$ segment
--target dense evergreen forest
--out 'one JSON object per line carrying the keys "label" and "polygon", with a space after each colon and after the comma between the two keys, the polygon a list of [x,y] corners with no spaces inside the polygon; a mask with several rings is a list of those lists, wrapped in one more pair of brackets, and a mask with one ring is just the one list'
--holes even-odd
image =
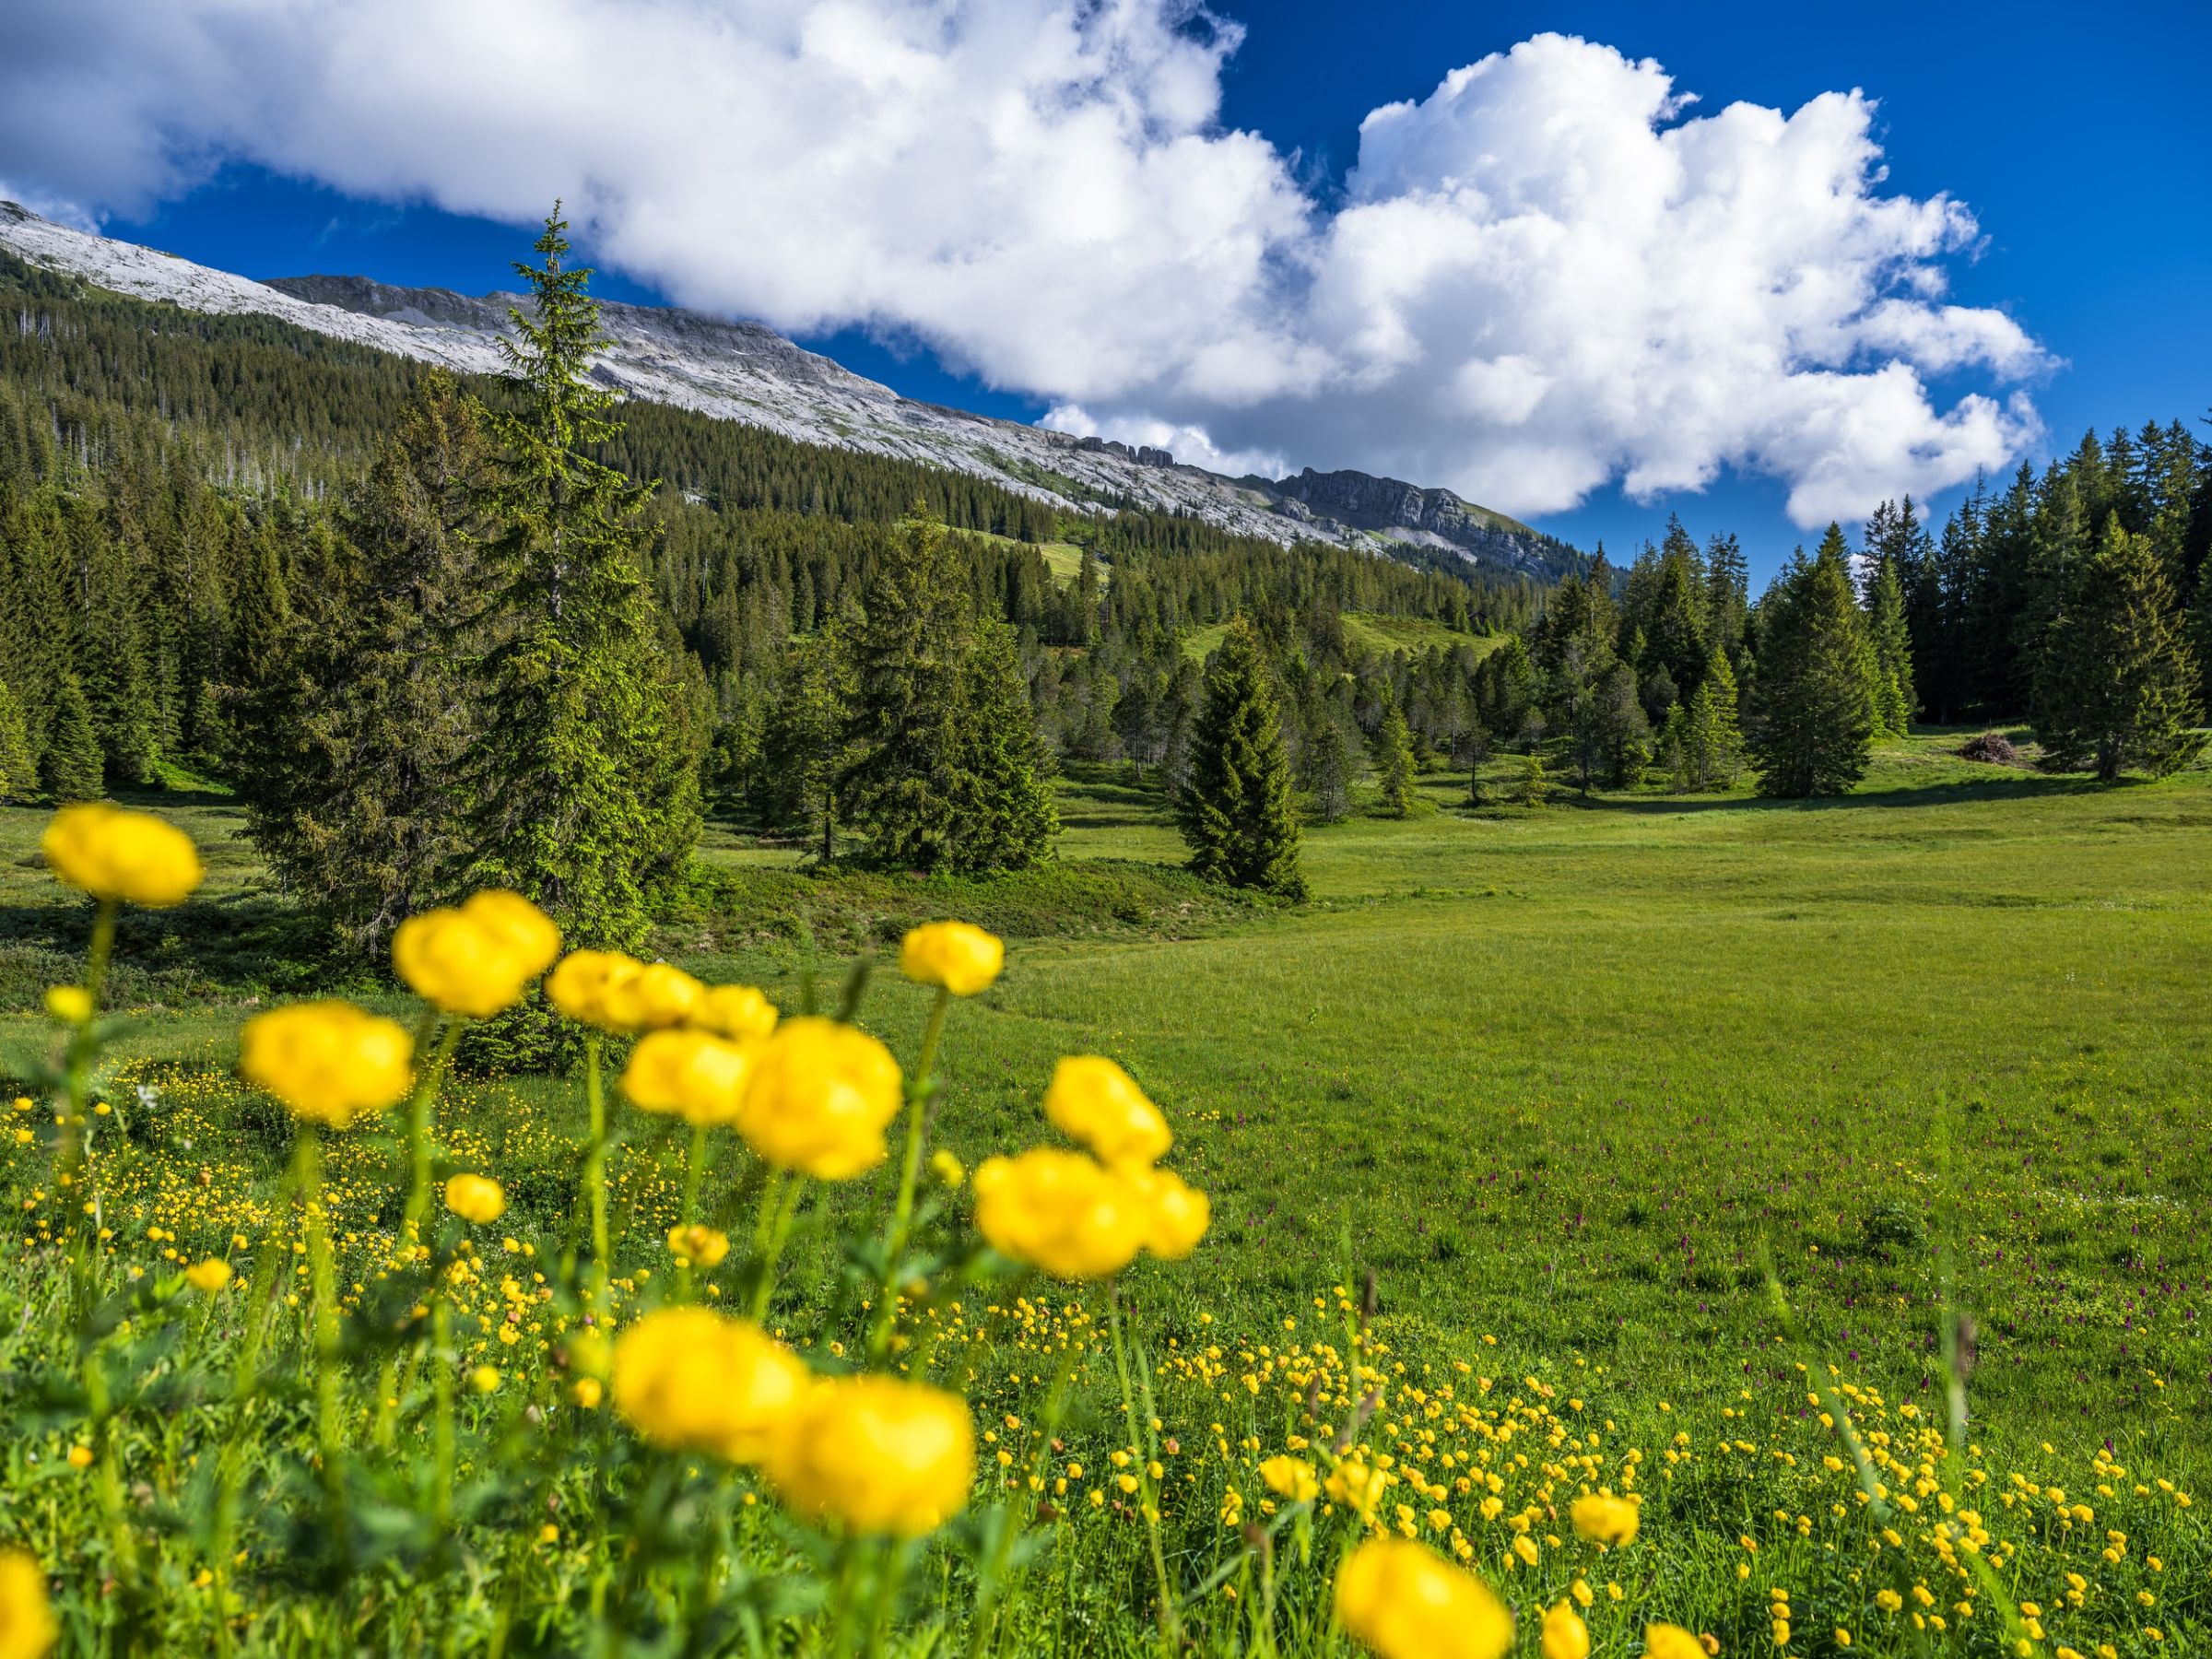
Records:
{"label": "dense evergreen forest", "polygon": [[[2051,765],[2162,771],[2192,758],[2212,651],[2212,453],[2179,421],[2085,441],[2063,461],[1973,491],[1937,532],[1909,500],[1883,505],[1854,548],[1835,526],[1755,599],[1734,536],[1697,544],[1677,522],[1619,571],[1604,555],[1548,592],[1464,565],[1446,572],[1315,543],[1288,547],[1141,511],[1074,516],[981,480],[895,460],[816,447],[658,405],[579,415],[590,438],[544,468],[609,493],[609,602],[636,649],[653,753],[687,774],[658,797],[683,842],[698,800],[834,854],[867,797],[935,814],[907,860],[973,868],[1023,862],[1051,836],[1049,806],[1030,785],[1061,758],[1137,762],[1192,817],[1206,720],[1206,659],[1231,619],[1245,618],[1282,752],[1254,759],[1286,812],[1325,822],[1363,801],[1403,814],[1415,771],[1521,750],[1533,802],[1560,771],[1575,785],[1727,788],[1750,770],[1771,794],[1830,794],[1856,781],[1873,739],[1918,720],[2034,723]],[[471,590],[499,573],[452,550],[517,541],[518,380],[474,382],[263,318],[206,316],[127,300],[0,259],[0,794],[70,798],[191,772],[227,780],[260,802],[265,844],[312,888],[317,772],[299,758],[328,714],[307,693],[337,675],[407,685],[413,701],[377,708],[438,767],[459,767],[474,740],[446,721],[458,661],[509,652],[528,606],[489,627]],[[887,782],[870,760],[914,738],[913,663],[931,653],[966,664],[935,689],[984,723],[929,739],[1012,780],[989,811],[917,769]],[[419,896],[388,883],[371,914],[347,921],[367,940]],[[410,834],[389,799],[354,837]],[[905,641],[885,636],[888,604],[920,607]],[[576,273],[554,274],[578,299],[577,342],[594,326]],[[982,814],[1000,839],[966,841],[952,828]]]}

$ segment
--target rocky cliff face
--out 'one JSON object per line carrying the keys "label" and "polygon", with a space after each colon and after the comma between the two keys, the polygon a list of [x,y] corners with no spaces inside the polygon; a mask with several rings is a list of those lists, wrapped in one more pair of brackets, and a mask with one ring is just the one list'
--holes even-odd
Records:
{"label": "rocky cliff face", "polygon": [[[1457,560],[1547,582],[1573,567],[1572,548],[1453,495],[1353,472],[1305,473],[1286,480],[1232,479],[1177,462],[1167,451],[1060,433],[908,399],[760,326],[676,309],[606,303],[601,312],[609,344],[593,366],[595,377],[627,394],[767,428],[796,440],[907,459],[972,474],[1073,511],[1133,508],[1190,515],[1230,531],[1281,541],[1324,539],[1430,566]],[[118,292],[206,312],[266,314],[324,334],[473,373],[500,373],[514,294],[467,296],[442,289],[394,288],[362,276],[310,276],[262,283],[57,224],[0,201],[0,252]]]}

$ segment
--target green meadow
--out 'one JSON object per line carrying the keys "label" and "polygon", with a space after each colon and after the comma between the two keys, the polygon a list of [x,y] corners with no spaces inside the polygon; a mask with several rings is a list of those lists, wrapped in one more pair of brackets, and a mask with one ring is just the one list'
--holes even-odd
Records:
{"label": "green meadow", "polygon": [[[1295,910],[1233,900],[1188,878],[1160,800],[1113,767],[1064,779],[1061,863],[1044,874],[976,884],[811,875],[796,853],[718,828],[658,945],[700,974],[759,982],[787,1008],[833,997],[854,959],[878,962],[862,1018],[911,1054],[926,1004],[888,968],[899,932],[935,913],[972,918],[1010,939],[1000,983],[955,1012],[937,1139],[968,1161],[1039,1138],[1038,1099],[1056,1056],[1095,1051],[1121,1058],[1171,1113],[1182,1171],[1213,1195],[1216,1226],[1194,1266],[1156,1272],[1159,1296],[1255,1318],[1371,1270],[1383,1312],[1453,1336],[1486,1334],[1608,1367],[1659,1393],[1715,1402],[1779,1362],[1770,1265],[1818,1354],[1902,1398],[1936,1398],[1938,1327],[1947,1304],[1971,1317],[1979,1346],[1970,1390],[1979,1431],[2005,1443],[2126,1430],[2201,1451],[2211,1369],[2206,962],[2212,959],[2212,776],[2110,789],[1950,759],[1957,733],[1891,747],[1856,794],[1835,802],[1563,794],[1542,808],[1469,806],[1465,774],[1430,776],[1408,819],[1359,817],[1308,833],[1314,901]],[[209,888],[182,911],[127,918],[119,994],[142,1009],[124,1046],[137,1058],[224,1068],[247,1001],[302,992],[326,968],[261,876],[227,799],[184,789],[156,798],[209,852]],[[38,994],[67,971],[82,919],[36,867],[37,812],[0,814],[0,1037],[19,1058],[43,1041]],[[533,1079],[512,1090],[573,1117],[567,1087]]]}

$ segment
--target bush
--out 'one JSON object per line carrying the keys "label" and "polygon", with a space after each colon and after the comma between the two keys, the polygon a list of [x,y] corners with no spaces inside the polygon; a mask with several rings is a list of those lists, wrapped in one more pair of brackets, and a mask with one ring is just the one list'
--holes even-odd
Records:
{"label": "bush", "polygon": [[1986,732],[1976,736],[1962,746],[1958,752],[1963,759],[1986,763],[2010,765],[2018,763],[2017,751],[2009,740],[2000,733]]}

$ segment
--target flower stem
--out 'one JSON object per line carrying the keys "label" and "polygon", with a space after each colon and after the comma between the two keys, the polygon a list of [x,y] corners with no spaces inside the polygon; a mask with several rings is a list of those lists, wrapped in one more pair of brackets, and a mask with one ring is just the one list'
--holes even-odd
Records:
{"label": "flower stem", "polygon": [[72,1316],[80,1321],[88,1315],[98,1292],[98,1253],[99,1203],[92,1186],[89,1145],[89,1077],[99,1050],[96,1029],[100,995],[112,953],[118,907],[112,898],[99,900],[88,958],[84,986],[89,1006],[85,1018],[73,1030],[66,1052],[65,1075],[66,1102],[57,1168],[57,1187],[69,1211],[68,1247]]}
{"label": "flower stem", "polygon": [[1172,1653],[1180,1643],[1180,1622],[1171,1588],[1162,1547],[1156,1486],[1151,1476],[1150,1391],[1148,1376],[1146,1382],[1147,1406],[1141,1435],[1119,1304],[1118,1286],[1108,1284],[1108,1298],[1115,1361],[1133,1449],[1143,1461],[1139,1495],[1158,1586],[1159,1623],[1163,1652]]}
{"label": "flower stem", "polygon": [[781,1254],[806,1183],[805,1177],[794,1172],[784,1175],[780,1188],[774,1176],[760,1197],[762,1226],[759,1235],[757,1277],[749,1316],[757,1323],[765,1320],[775,1280],[774,1269]]}
{"label": "flower stem", "polygon": [[[686,1182],[679,1216],[679,1227],[689,1228],[700,1221],[699,1201],[703,1178],[711,1158],[712,1149],[705,1123],[694,1123],[686,1161]],[[688,1303],[691,1294],[692,1265],[689,1254],[678,1255],[677,1270],[677,1300]]]}
{"label": "flower stem", "polygon": [[322,1160],[319,1131],[310,1123],[300,1128],[298,1180],[303,1206],[312,1290],[317,1438],[323,1477],[334,1535],[344,1538],[346,1523],[340,1458],[343,1442],[339,1392],[339,1323],[331,1239],[322,1191]]}
{"label": "flower stem", "polygon": [[909,1241],[929,1103],[935,1093],[934,1065],[952,998],[949,990],[939,987],[928,1023],[915,1073],[910,1083],[907,1121],[900,1181],[887,1240],[883,1274],[868,1338],[870,1358],[880,1359],[890,1334],[899,1265]]}
{"label": "flower stem", "polygon": [[606,1318],[611,1250],[605,1184],[605,1163],[606,1136],[605,1099],[602,1074],[602,1037],[595,1030],[586,1035],[586,1084],[590,1138],[585,1169],[585,1183],[593,1227],[593,1312],[603,1325]]}

